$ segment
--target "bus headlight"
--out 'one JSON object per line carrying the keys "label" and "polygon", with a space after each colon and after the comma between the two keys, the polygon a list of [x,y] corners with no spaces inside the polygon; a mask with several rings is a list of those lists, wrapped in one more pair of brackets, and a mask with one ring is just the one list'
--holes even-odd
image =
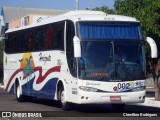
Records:
{"label": "bus headlight", "polygon": [[79,86],[79,89],[83,91],[92,92],[96,92],[99,91],[95,88],[82,86]]}
{"label": "bus headlight", "polygon": [[144,91],[146,87],[145,86],[142,86],[140,87],[133,88],[132,92],[133,90],[133,92]]}

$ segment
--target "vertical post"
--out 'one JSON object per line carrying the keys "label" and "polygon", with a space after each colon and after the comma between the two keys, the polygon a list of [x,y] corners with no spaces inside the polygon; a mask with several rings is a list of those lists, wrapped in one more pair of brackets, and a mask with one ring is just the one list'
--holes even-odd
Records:
{"label": "vertical post", "polygon": [[76,0],[76,10],[79,10],[79,0]]}
{"label": "vertical post", "polygon": [[94,0],[93,1],[92,5],[93,4],[92,8],[93,7],[94,10],[95,6]]}

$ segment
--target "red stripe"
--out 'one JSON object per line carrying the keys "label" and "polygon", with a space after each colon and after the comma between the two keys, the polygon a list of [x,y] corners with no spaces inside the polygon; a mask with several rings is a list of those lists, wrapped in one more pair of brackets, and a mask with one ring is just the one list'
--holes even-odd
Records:
{"label": "red stripe", "polygon": [[42,76],[42,67],[35,67],[34,69],[35,73],[37,71],[39,71],[39,76],[36,82],[36,84],[38,84],[44,81],[45,79],[50,73],[55,72],[60,72],[60,66],[55,66],[57,67],[54,67],[50,69],[46,72],[44,76]]}
{"label": "red stripe", "polygon": [[23,70],[22,69],[21,67],[20,69],[19,69],[14,72],[9,80],[9,81],[6,87],[5,91],[8,91],[8,88],[12,80],[15,76],[16,75]]}
{"label": "red stripe", "polygon": [[[60,70],[61,66],[58,66],[54,67],[50,69],[46,72],[44,76],[42,76],[42,67],[36,67],[34,68],[34,72],[39,71],[39,76],[36,82],[36,84],[38,84],[44,81],[45,79],[50,73],[55,72],[60,72]],[[8,88],[11,83],[11,82],[15,76],[16,75],[23,70],[22,69],[21,67],[20,69],[16,70],[13,74],[9,80],[9,81],[6,87],[5,91],[8,91]]]}

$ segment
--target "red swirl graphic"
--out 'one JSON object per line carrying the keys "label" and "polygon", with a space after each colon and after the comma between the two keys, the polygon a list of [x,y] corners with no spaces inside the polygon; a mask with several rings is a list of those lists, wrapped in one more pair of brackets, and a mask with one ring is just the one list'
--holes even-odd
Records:
{"label": "red swirl graphic", "polygon": [[[42,67],[36,67],[34,68],[34,72],[39,71],[39,76],[37,80],[36,79],[36,84],[39,84],[45,80],[45,79],[50,73],[55,72],[60,72],[60,70],[61,66],[56,66],[52,68],[47,71],[44,75],[43,77],[42,74]],[[5,91],[8,91],[8,88],[11,83],[11,82],[16,75],[24,69],[21,68],[17,70],[16,70],[12,75],[9,80],[7,85]]]}
{"label": "red swirl graphic", "polygon": [[16,75],[23,70],[22,69],[21,67],[20,69],[16,70],[12,75],[9,80],[7,85],[5,91],[8,91],[8,88],[11,82],[15,76]]}
{"label": "red swirl graphic", "polygon": [[57,67],[54,67],[48,70],[44,75],[43,77],[42,74],[42,67],[35,67],[34,69],[35,73],[37,71],[39,71],[39,76],[36,82],[36,84],[38,84],[44,81],[45,79],[50,73],[55,72],[60,72],[60,66],[55,66]]}

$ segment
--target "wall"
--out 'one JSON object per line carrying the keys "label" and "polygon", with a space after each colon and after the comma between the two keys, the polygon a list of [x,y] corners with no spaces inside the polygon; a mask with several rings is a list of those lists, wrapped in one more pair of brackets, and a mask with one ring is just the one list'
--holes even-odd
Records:
{"label": "wall", "polygon": [[24,26],[34,24],[41,21],[42,20],[50,17],[52,15],[42,15],[34,14],[30,14],[21,18],[21,26]]}
{"label": "wall", "polygon": [[18,19],[9,23],[9,29],[17,28],[21,26],[20,21],[20,19]]}

